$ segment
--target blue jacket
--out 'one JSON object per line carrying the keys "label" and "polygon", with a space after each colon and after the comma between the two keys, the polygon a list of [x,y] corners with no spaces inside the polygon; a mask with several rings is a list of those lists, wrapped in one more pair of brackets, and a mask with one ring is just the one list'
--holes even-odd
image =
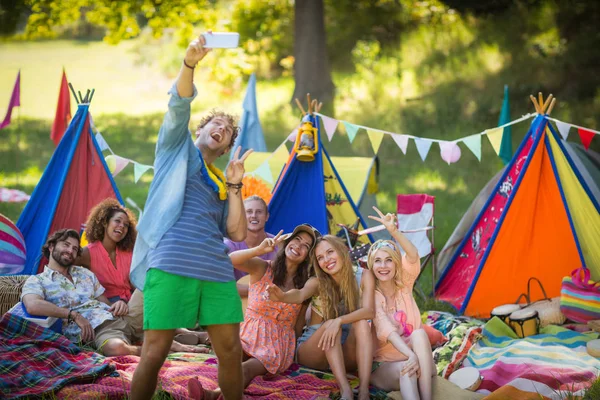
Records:
{"label": "blue jacket", "polygon": [[154,177],[150,187],[143,214],[137,226],[138,234],[135,245],[130,273],[130,279],[133,285],[143,291],[148,266],[147,258],[150,249],[155,248],[168,229],[172,227],[181,215],[184,199],[186,183],[188,178],[200,170],[201,164],[188,127],[190,118],[191,103],[198,93],[195,87],[192,97],[180,98],[175,83],[170,90],[171,98],[168,105],[168,109],[158,135],[154,165]]}

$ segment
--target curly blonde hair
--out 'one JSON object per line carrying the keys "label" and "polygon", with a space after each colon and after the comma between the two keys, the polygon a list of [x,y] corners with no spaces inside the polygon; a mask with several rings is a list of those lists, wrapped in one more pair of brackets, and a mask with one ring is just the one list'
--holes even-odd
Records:
{"label": "curly blonde hair", "polygon": [[129,226],[128,231],[124,238],[117,243],[117,248],[124,251],[132,251],[134,246],[137,235],[136,225],[137,221],[136,217],[128,208],[124,207],[114,198],[107,198],[99,203],[91,210],[86,223],[86,227],[85,231],[88,242],[103,241],[106,227],[112,217],[118,213],[125,213],[129,220]]}
{"label": "curly blonde hair", "polygon": [[[373,270],[374,256],[377,251],[382,250],[386,252],[392,259],[395,265],[395,270],[394,279],[396,287],[400,289],[404,287],[402,280],[402,258],[401,253],[396,243],[390,240],[377,240],[371,247],[368,254],[368,269]],[[376,290],[381,291],[379,285],[379,281],[375,275],[376,281]]]}
{"label": "curly blonde hair", "polygon": [[[341,238],[331,235],[325,235],[318,238],[312,255],[314,268],[319,284],[319,297],[322,305],[323,319],[326,320],[338,318],[340,316],[354,311],[359,308],[359,291],[349,254],[349,250],[344,242]],[[336,252],[342,265],[340,272],[341,276],[341,281],[339,286],[330,274],[325,273],[319,265],[316,256],[316,247],[323,242],[329,243]]]}

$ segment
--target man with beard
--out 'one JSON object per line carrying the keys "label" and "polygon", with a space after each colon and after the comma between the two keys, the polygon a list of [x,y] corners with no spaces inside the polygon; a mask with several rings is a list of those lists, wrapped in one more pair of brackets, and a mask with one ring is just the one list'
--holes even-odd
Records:
{"label": "man with beard", "polygon": [[[265,225],[269,216],[267,204],[261,197],[254,195],[245,199],[244,202],[247,224],[247,232],[245,241],[239,242],[235,242],[227,238],[224,240],[230,252],[256,247],[260,245],[265,238],[273,238],[275,236],[265,231]],[[248,284],[238,283],[237,288],[241,297],[248,297]],[[266,261],[273,260],[277,252],[277,246],[274,250],[259,257]],[[248,274],[238,269],[234,270],[235,279],[238,280]]]}
{"label": "man with beard", "polygon": [[103,294],[105,290],[91,271],[85,268],[73,265],[74,261],[81,253],[79,233],[72,229],[63,229],[51,234],[42,250],[48,262],[42,273],[28,278],[22,290],[21,299],[29,314],[40,316],[61,318],[65,320],[63,324],[63,334],[75,343],[92,343],[96,349],[107,356],[128,355],[140,355],[141,348],[131,344],[133,340],[133,330],[127,321],[122,318],[128,313],[128,306],[123,300],[112,304]]}

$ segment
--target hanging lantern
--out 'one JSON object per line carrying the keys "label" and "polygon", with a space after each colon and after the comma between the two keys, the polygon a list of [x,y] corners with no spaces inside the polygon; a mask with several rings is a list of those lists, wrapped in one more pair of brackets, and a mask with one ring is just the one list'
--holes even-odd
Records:
{"label": "hanging lantern", "polygon": [[315,159],[315,155],[318,151],[318,130],[314,126],[309,115],[308,114],[303,117],[301,126],[296,137],[296,141],[294,146],[296,150],[296,156],[299,161],[310,162]]}

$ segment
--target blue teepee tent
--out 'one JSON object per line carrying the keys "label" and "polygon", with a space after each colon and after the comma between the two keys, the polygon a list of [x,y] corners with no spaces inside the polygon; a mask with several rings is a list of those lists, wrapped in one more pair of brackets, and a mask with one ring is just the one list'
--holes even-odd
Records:
{"label": "blue teepee tent", "polygon": [[121,197],[90,127],[89,104],[80,104],[77,111],[32,194],[16,225],[22,233],[25,239],[27,252],[26,264],[23,274],[37,274],[45,262],[42,258],[41,249],[50,234],[58,229],[69,228],[79,231],[86,219],[91,208],[104,199],[111,197],[123,202]]}
{"label": "blue teepee tent", "polygon": [[297,225],[307,223],[316,228],[323,234],[337,234],[340,229],[336,224],[352,225],[359,221],[358,229],[364,229],[367,225],[364,220],[342,181],[321,141],[319,120],[311,114],[309,119],[317,129],[317,135],[319,142],[319,147],[314,160],[309,162],[297,160],[295,149],[292,150],[289,161],[284,167],[273,191],[273,196],[269,204],[269,218],[266,225],[267,232],[277,232],[282,229],[286,232],[292,232]]}

